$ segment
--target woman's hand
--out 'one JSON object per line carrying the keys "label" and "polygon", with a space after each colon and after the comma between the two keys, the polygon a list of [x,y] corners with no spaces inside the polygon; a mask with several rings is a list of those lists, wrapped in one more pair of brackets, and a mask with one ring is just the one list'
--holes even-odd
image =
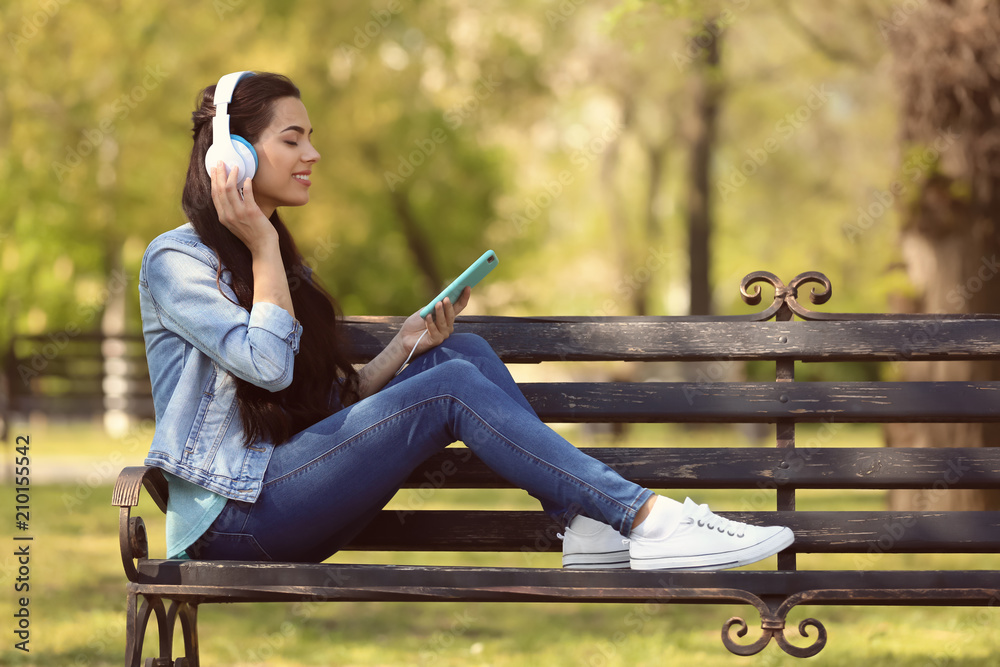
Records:
{"label": "woman's hand", "polygon": [[224,179],[225,169],[224,163],[220,160],[211,173],[212,197],[221,223],[242,241],[254,255],[277,245],[277,233],[272,224],[257,205],[253,196],[252,180],[244,179],[242,196],[238,188],[239,168],[235,166]]}
{"label": "woman's hand", "polygon": [[411,356],[415,356],[431,349],[447,339],[453,330],[455,317],[468,305],[471,294],[471,288],[466,286],[457,302],[453,304],[447,299],[435,305],[434,314],[422,319],[418,312],[408,317],[392,341],[378,356],[363,367],[359,372],[360,377],[359,394],[360,398],[364,398],[377,392],[388,383]]}
{"label": "woman's hand", "polygon": [[255,202],[250,178],[244,180],[244,195],[237,190],[238,168],[234,168],[225,180],[221,177],[225,172],[224,162],[220,161],[211,173],[213,201],[219,215],[220,222],[243,242],[251,252],[254,283],[253,288],[253,303],[268,302],[283,308],[294,318],[295,312],[279,246],[277,231]]}
{"label": "woman's hand", "polygon": [[[450,336],[454,329],[454,323],[455,319],[467,305],[471,296],[471,287],[466,287],[461,294],[457,302],[453,304],[447,298],[435,305],[433,315],[429,314],[426,318],[421,318],[418,311],[406,319],[397,336],[407,355],[420,338],[418,348],[413,352],[414,356],[421,354],[438,345]],[[426,332],[422,339],[419,337]]]}

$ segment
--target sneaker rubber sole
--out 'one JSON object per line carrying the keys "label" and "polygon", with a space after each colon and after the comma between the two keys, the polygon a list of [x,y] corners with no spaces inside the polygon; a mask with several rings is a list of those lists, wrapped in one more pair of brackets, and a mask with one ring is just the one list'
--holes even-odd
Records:
{"label": "sneaker rubber sole", "polygon": [[628,548],[619,551],[599,553],[588,553],[564,554],[562,558],[563,567],[567,569],[630,569],[630,557]]}
{"label": "sneaker rubber sole", "polygon": [[636,570],[716,571],[738,567],[750,564],[776,554],[794,543],[794,533],[788,528],[784,528],[765,540],[741,549],[723,553],[701,554],[688,556],[630,559],[630,568]]}

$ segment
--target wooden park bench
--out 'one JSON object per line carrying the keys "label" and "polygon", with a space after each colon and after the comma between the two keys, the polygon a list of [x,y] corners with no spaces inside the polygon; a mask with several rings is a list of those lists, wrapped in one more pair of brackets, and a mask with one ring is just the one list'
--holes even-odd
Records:
{"label": "wooden park bench", "polygon": [[[656,489],[740,489],[761,505],[719,515],[750,523],[789,525],[796,533],[795,544],[777,557],[777,570],[673,572],[544,568],[161,560],[149,556],[143,519],[130,516],[144,486],[163,510],[167,486],[157,468],[131,467],[121,471],[112,503],[120,507],[121,554],[127,578],[127,665],[139,665],[147,621],[156,614],[161,653],[145,665],[198,665],[197,609],[208,603],[287,601],[406,601],[748,604],[760,615],[760,635],[742,642],[749,625],[737,616],[722,623],[722,642],[733,653],[751,656],[773,640],[789,655],[812,657],[826,645],[827,631],[819,619],[802,620],[795,645],[785,634],[786,616],[797,605],[922,605],[995,607],[1000,601],[1000,570],[878,570],[882,553],[997,553],[1000,549],[1000,512],[868,511],[797,511],[797,490],[834,489],[847,493],[875,489],[982,489],[1000,486],[1000,448],[896,448],[841,446],[795,442],[798,424],[925,422],[988,422],[1000,420],[1000,382],[795,381],[796,362],[891,362],[1000,358],[1000,317],[818,313],[801,305],[799,291],[809,285],[812,304],[825,303],[832,288],[822,273],[802,273],[787,285],[770,273],[747,275],[740,288],[746,303],[760,304],[762,282],[774,286],[774,301],[763,312],[737,317],[663,317],[461,318],[456,329],[483,335],[507,363],[604,360],[702,362],[696,381],[523,383],[524,392],[543,421],[556,422],[776,424],[776,443],[762,447],[605,447],[586,450],[639,484]],[[405,521],[388,509],[350,546],[351,550],[509,552],[560,551],[556,525],[540,511],[408,510]],[[486,488],[508,487],[464,448],[450,447],[412,473],[409,487]],[[359,362],[371,358],[395,332],[402,318],[349,318]],[[754,360],[774,363],[772,381],[730,381],[718,369]],[[855,566],[834,570],[797,569],[797,554],[855,554]],[[179,619],[187,657],[171,662],[172,636]]]}

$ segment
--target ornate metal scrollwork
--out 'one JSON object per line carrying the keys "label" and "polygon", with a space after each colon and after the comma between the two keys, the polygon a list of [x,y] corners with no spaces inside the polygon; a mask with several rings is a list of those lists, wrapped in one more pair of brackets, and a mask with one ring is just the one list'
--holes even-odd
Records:
{"label": "ornate metal scrollwork", "polygon": [[806,320],[829,319],[841,319],[843,314],[834,314],[822,313],[805,308],[798,302],[798,291],[801,286],[812,283],[820,285],[822,289],[813,288],[809,294],[809,299],[812,304],[819,305],[828,301],[832,295],[832,283],[824,274],[814,271],[805,272],[796,276],[786,285],[775,274],[765,271],[759,271],[748,274],[741,282],[740,291],[744,302],[750,305],[758,305],[761,301],[761,289],[758,283],[769,283],[774,289],[774,298],[770,306],[762,312],[753,315],[752,320],[765,321],[775,316],[783,308]]}
{"label": "ornate metal scrollwork", "polygon": [[785,635],[785,619],[769,614],[762,614],[762,636],[751,644],[741,644],[736,642],[729,631],[734,625],[738,627],[735,636],[743,638],[748,632],[748,625],[742,618],[732,617],[723,625],[721,635],[723,643],[729,651],[737,655],[746,656],[755,655],[764,649],[773,637],[784,652],[794,657],[804,658],[816,655],[826,646],[827,634],[825,627],[817,619],[809,618],[799,622],[798,630],[801,636],[809,638],[808,627],[817,629],[817,636],[811,645],[803,647],[796,646],[790,643]]}
{"label": "ornate metal scrollwork", "polygon": [[732,653],[739,655],[755,655],[763,651],[773,638],[785,653],[797,658],[809,658],[822,651],[826,644],[826,628],[814,618],[808,618],[799,623],[799,634],[808,639],[810,627],[816,629],[816,639],[808,646],[794,646],[785,635],[785,617],[794,605],[783,603],[776,611],[771,609],[761,600],[751,601],[760,613],[761,621],[761,636],[751,644],[739,644],[729,631],[733,626],[737,626],[736,637],[745,637],[749,628],[745,620],[735,615],[722,625],[722,644]]}
{"label": "ornate metal scrollwork", "polygon": [[132,550],[132,557],[136,559],[141,559],[148,558],[148,541],[146,528],[142,517],[130,517],[128,525],[129,544]]}
{"label": "ornate metal scrollwork", "polygon": [[798,647],[790,644],[785,636],[783,630],[774,632],[775,639],[779,646],[788,654],[799,658],[810,657],[815,655],[825,647],[827,640],[827,633],[825,628],[818,620],[811,618],[807,618],[799,623],[798,628],[800,635],[809,638],[808,627],[816,628],[817,636],[815,640],[810,646],[804,647]]}
{"label": "ornate metal scrollwork", "polygon": [[746,656],[755,655],[764,649],[770,641],[774,630],[765,629],[761,637],[752,644],[748,645],[736,643],[730,635],[730,629],[735,625],[739,626],[736,635],[741,638],[746,636],[748,632],[748,625],[742,618],[734,616],[727,620],[723,626],[721,635],[723,643],[730,652],[737,655]]}

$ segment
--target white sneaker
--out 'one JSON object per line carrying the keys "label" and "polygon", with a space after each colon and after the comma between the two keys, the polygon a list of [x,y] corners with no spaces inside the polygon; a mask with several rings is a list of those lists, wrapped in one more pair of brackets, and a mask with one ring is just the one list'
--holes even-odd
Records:
{"label": "white sneaker", "polygon": [[609,525],[578,514],[569,524],[564,534],[559,536],[563,539],[563,567],[573,569],[628,569],[630,562],[629,540]]}
{"label": "white sneaker", "polygon": [[662,538],[650,538],[633,535],[630,540],[630,563],[633,570],[672,570],[703,571],[729,569],[752,563],[775,554],[793,544],[794,534],[789,528],[780,526],[760,527],[725,519],[712,513],[706,504],[698,505],[688,498],[683,505],[681,523],[671,534]]}

